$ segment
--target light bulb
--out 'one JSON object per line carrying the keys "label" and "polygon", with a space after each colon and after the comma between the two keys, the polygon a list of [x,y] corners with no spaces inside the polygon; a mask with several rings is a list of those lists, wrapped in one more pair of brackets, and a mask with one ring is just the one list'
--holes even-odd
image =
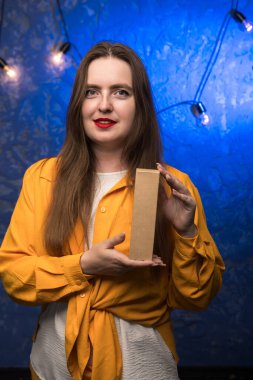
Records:
{"label": "light bulb", "polygon": [[54,47],[52,52],[51,55],[51,60],[53,64],[57,66],[61,66],[64,62],[64,56],[70,48],[70,43],[68,42],[63,42],[65,43],[61,43]]}
{"label": "light bulb", "polygon": [[251,32],[253,30],[253,26],[251,22],[247,20],[245,20],[244,19],[243,24],[247,32]]}
{"label": "light bulb", "polygon": [[192,104],[191,109],[192,114],[199,120],[200,124],[207,126],[209,124],[210,120],[208,114],[207,115],[206,109],[203,103],[202,102],[199,102]]}
{"label": "light bulb", "polygon": [[7,62],[2,58],[0,58],[0,68],[5,72],[8,77],[12,79],[16,79],[17,77],[17,73],[15,69],[7,64]]}
{"label": "light bulb", "polygon": [[204,112],[200,115],[200,118],[201,124],[206,126],[207,125],[208,125],[210,120],[208,114]]}
{"label": "light bulb", "polygon": [[8,66],[3,70],[5,70],[7,75],[11,78],[13,78],[13,79],[17,77],[17,74],[15,70]]}
{"label": "light bulb", "polygon": [[63,53],[61,52],[52,52],[52,60],[54,64],[59,65],[62,63],[63,63]]}
{"label": "light bulb", "polygon": [[251,32],[253,29],[253,23],[246,19],[246,18],[244,14],[236,9],[231,9],[231,11],[229,12],[233,19],[242,26],[243,26],[243,30],[248,31],[246,32]]}

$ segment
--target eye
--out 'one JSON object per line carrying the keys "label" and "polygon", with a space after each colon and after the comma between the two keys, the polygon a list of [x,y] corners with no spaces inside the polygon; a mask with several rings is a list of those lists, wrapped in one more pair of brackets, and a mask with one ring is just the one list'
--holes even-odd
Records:
{"label": "eye", "polygon": [[87,98],[91,98],[96,96],[97,95],[97,91],[96,89],[88,88],[85,93],[85,97]]}
{"label": "eye", "polygon": [[127,97],[129,96],[129,92],[127,90],[123,89],[119,89],[115,91],[115,94],[121,97]]}

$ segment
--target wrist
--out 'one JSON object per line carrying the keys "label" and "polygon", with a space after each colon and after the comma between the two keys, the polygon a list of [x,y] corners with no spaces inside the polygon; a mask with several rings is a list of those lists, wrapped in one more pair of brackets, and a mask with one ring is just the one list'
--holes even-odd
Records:
{"label": "wrist", "polygon": [[90,251],[87,251],[83,253],[80,258],[80,263],[81,269],[83,273],[83,274],[87,275],[91,274],[89,273],[89,269],[88,266],[89,268],[87,253]]}

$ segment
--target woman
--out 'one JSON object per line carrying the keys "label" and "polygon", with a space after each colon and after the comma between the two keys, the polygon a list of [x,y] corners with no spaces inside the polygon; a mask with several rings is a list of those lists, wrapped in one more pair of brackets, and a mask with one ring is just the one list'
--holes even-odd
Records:
{"label": "woman", "polygon": [[[206,225],[204,213],[198,192],[187,175],[161,162],[161,145],[158,126],[149,83],[143,64],[134,51],[125,45],[102,42],[92,48],[84,58],[78,69],[68,111],[66,140],[58,157],[41,161],[31,166],[25,174],[22,190],[1,248],[0,271],[6,291],[15,301],[33,305],[43,304],[43,310],[34,339],[31,356],[32,376],[42,380],[61,379],[125,380],[144,379],[174,380],[178,378],[176,365],[177,358],[169,314],[173,308],[200,310],[206,308],[221,286],[224,264]],[[131,224],[135,171],[137,167],[159,169],[161,177],[153,260],[148,261],[137,261],[128,259]]]}

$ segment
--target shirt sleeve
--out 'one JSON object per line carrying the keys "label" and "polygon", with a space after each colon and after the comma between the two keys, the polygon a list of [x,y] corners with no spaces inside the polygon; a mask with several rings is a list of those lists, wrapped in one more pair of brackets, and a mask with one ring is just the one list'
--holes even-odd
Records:
{"label": "shirt sleeve", "polygon": [[170,307],[183,309],[196,310],[201,310],[206,308],[219,290],[222,284],[222,275],[225,269],[224,263],[216,245],[208,230],[205,216],[200,196],[198,191],[187,176],[186,185],[191,192],[196,202],[195,224],[198,230],[197,235],[193,238],[184,238],[174,230],[175,244],[172,261],[172,270],[170,280],[168,298],[168,303]]}
{"label": "shirt sleeve", "polygon": [[54,257],[43,254],[37,251],[43,239],[42,232],[35,229],[36,221],[36,208],[41,207],[39,204],[35,205],[34,197],[35,187],[34,183],[37,171],[30,168],[25,174],[20,195],[14,210],[9,227],[4,238],[0,251],[0,275],[5,289],[11,298],[20,303],[35,305],[59,300],[73,293],[86,289],[89,285],[89,281],[92,277],[83,274],[80,264],[81,253],[59,257]]}

